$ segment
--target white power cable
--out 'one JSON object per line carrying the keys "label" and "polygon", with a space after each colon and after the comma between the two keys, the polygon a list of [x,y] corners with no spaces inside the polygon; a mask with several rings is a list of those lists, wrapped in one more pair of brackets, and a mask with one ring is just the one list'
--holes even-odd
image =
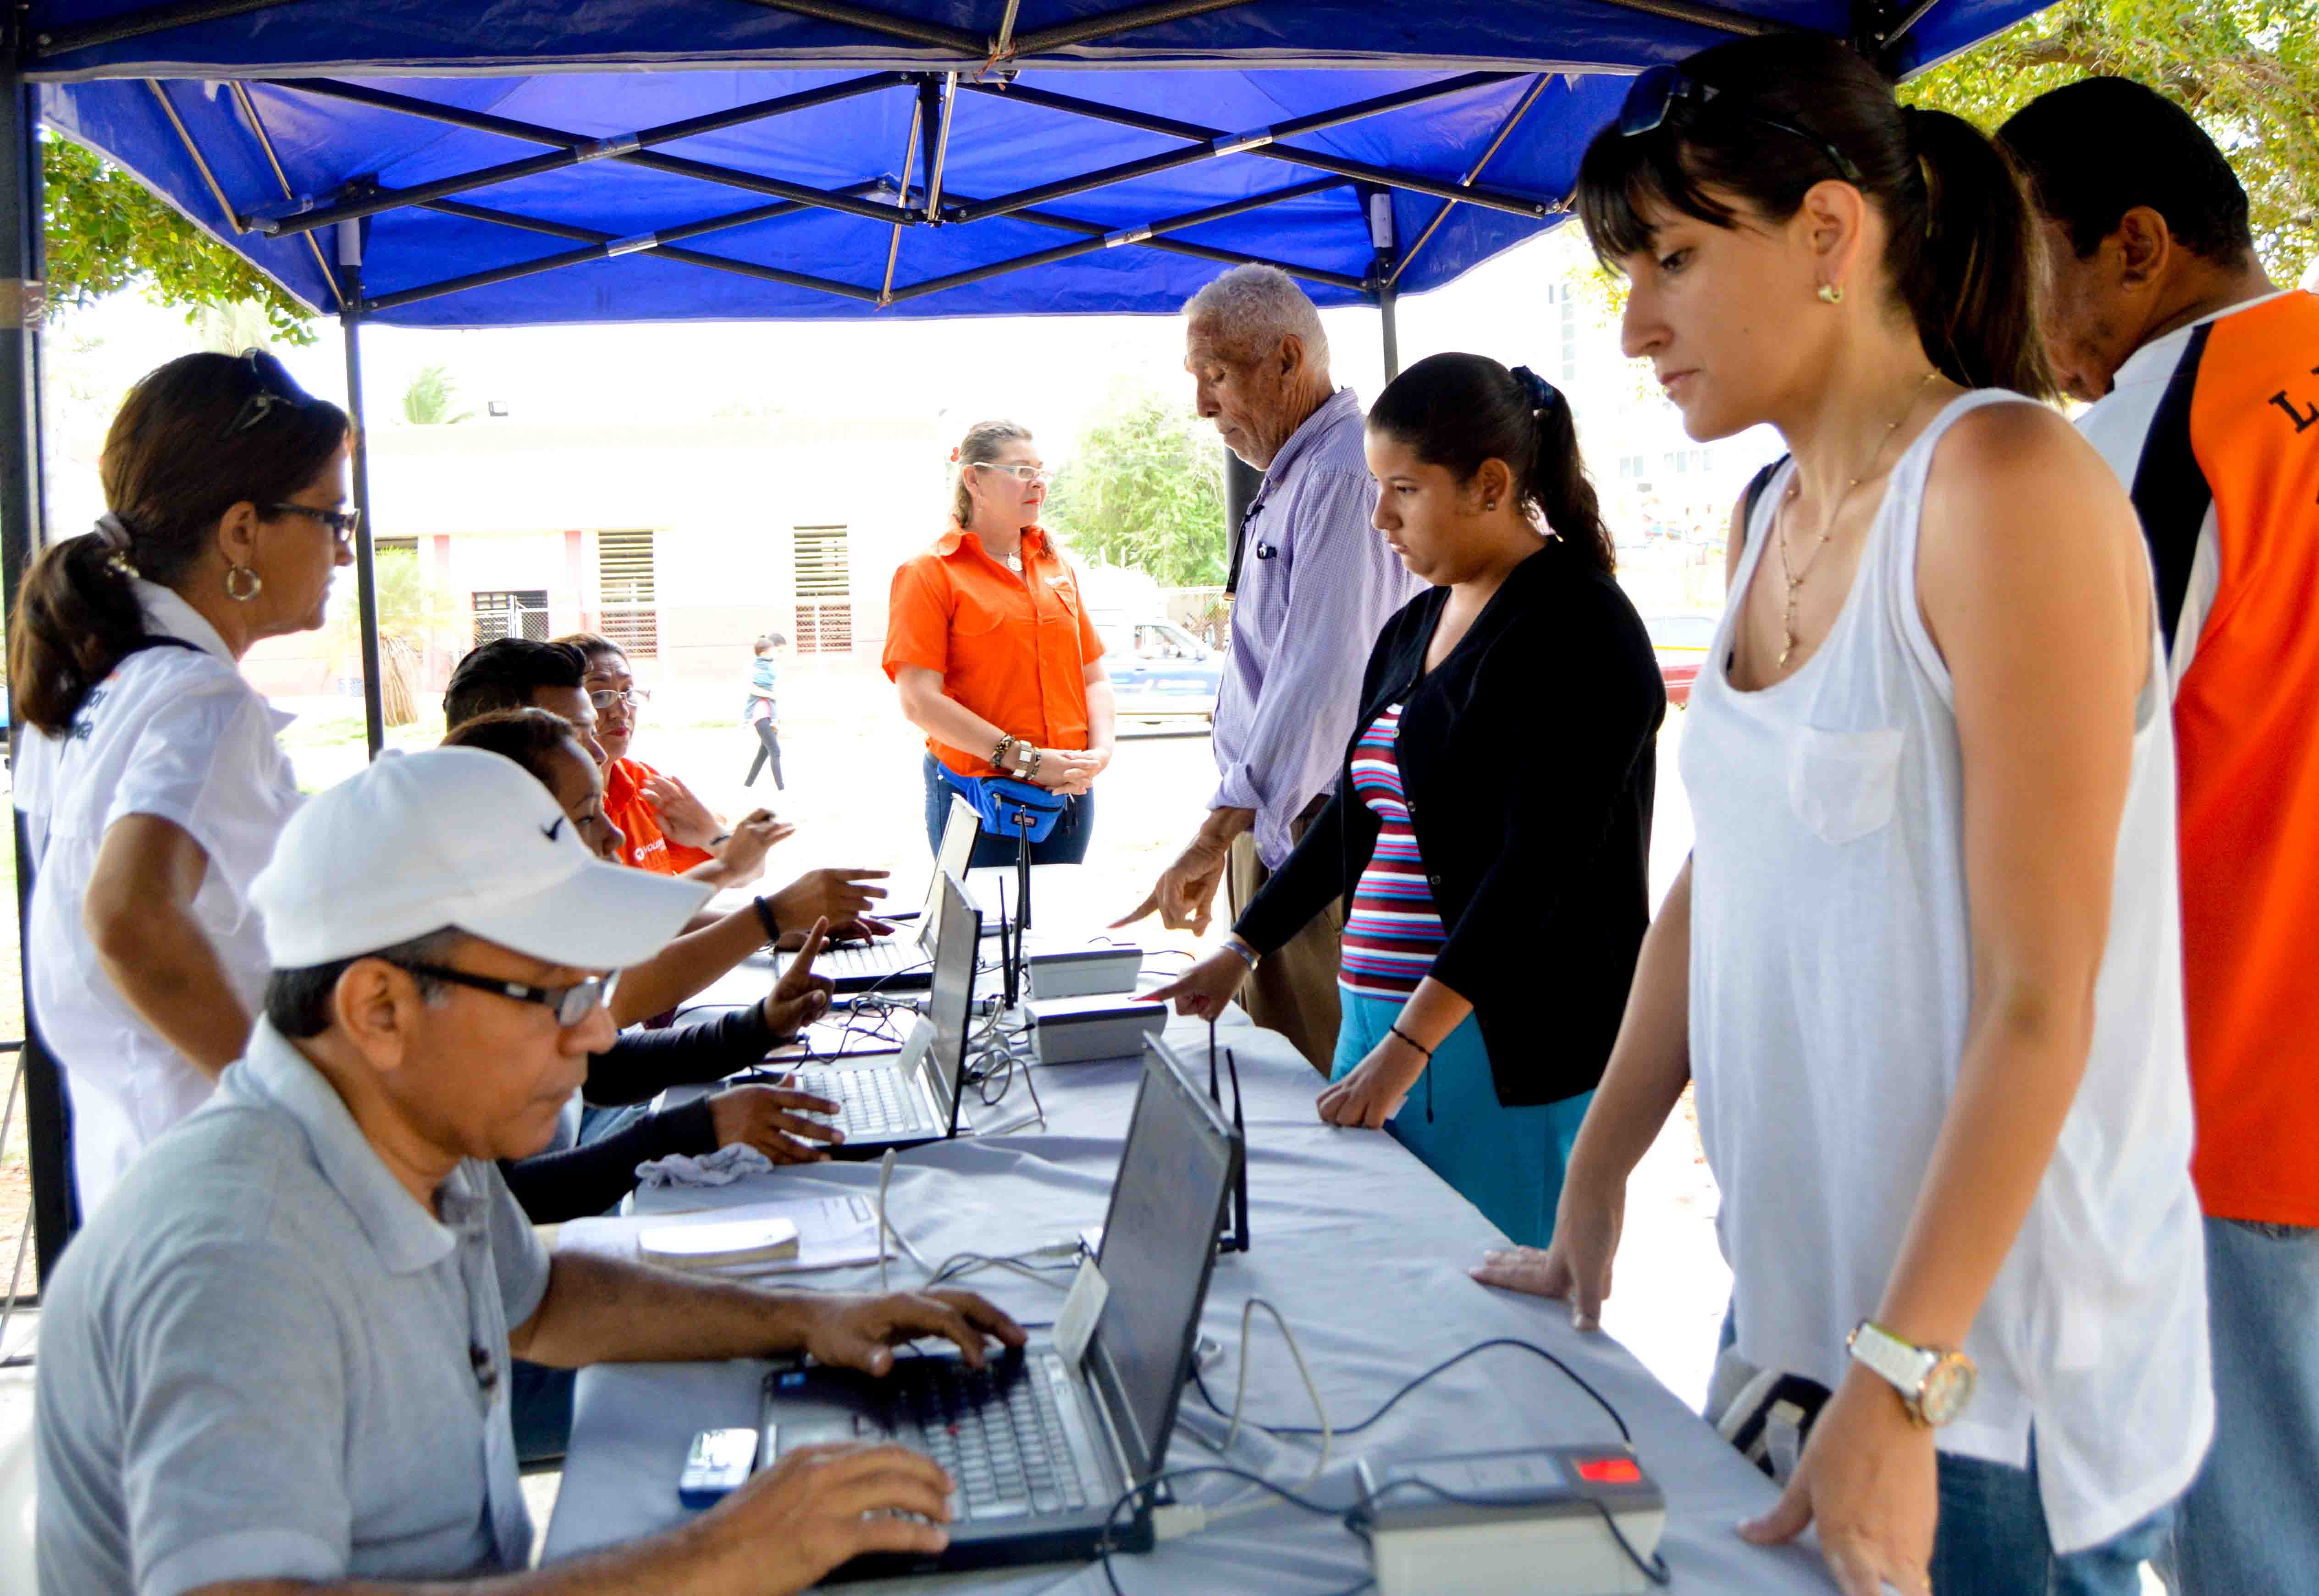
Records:
{"label": "white power cable", "polygon": [[[1304,1492],[1318,1482],[1328,1467],[1333,1445],[1333,1429],[1317,1385],[1289,1325],[1276,1306],[1262,1298],[1251,1298],[1244,1304],[1241,1330],[1239,1368],[1230,1427],[1218,1454],[1228,1451],[1241,1427],[1241,1415],[1247,1393],[1250,1329],[1254,1312],[1260,1308],[1269,1314],[1282,1334],[1317,1416],[1320,1429],[1320,1449],[1313,1470],[1296,1489]],[[1208,1522],[1268,1506],[1269,1497],[1259,1494],[1206,1510],[1204,1519]]]}
{"label": "white power cable", "polygon": [[887,1242],[889,1237],[918,1267],[931,1274],[932,1270],[904,1233],[890,1222],[888,1207],[889,1187],[896,1164],[897,1150],[889,1147],[881,1157],[876,1201],[879,1232],[879,1283],[881,1294],[888,1290]]}

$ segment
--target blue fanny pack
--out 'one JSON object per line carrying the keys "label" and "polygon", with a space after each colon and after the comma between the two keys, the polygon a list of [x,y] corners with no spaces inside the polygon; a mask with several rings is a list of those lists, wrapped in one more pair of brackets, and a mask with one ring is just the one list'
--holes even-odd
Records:
{"label": "blue fanny pack", "polygon": [[938,766],[944,780],[966,798],[975,809],[983,833],[1011,841],[1027,834],[1033,844],[1046,842],[1071,799],[1028,782],[999,777],[976,778],[961,776],[943,766]]}

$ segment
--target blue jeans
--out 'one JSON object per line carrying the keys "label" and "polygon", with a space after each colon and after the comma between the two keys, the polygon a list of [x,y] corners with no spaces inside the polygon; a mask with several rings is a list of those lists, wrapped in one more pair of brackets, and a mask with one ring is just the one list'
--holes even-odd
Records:
{"label": "blue jeans", "polygon": [[2098,1546],[2057,1556],[2050,1541],[2034,1462],[2026,1469],[1945,1454],[1937,1458],[1939,1515],[1931,1573],[1934,1596],[2140,1596],[2141,1565],[2162,1554],[2179,1510],[2170,1504]]}
{"label": "blue jeans", "polygon": [[2184,1501],[2169,1554],[2160,1564],[2169,1587],[2182,1596],[2240,1596],[2243,1593],[2319,1591],[2319,1229],[2208,1218],[2205,1222],[2216,1422],[2214,1447]]}
{"label": "blue jeans", "polygon": [[[1071,798],[1045,841],[1033,845],[1033,864],[1082,863],[1091,840],[1094,803],[1091,792]],[[943,832],[956,789],[944,780],[938,763],[930,753],[924,758],[925,816],[930,852],[939,857]],[[1017,861],[1019,843],[1012,839],[985,834],[978,837],[968,869],[983,869],[1011,865]]]}

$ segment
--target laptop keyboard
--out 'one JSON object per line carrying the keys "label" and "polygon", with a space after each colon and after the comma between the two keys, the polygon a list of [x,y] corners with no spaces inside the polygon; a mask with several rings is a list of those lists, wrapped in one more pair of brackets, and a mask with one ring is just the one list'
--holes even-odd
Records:
{"label": "laptop keyboard", "polygon": [[825,947],[815,961],[815,971],[835,978],[882,976],[901,970],[905,965],[922,961],[924,957],[914,940],[905,943],[887,940],[870,942],[852,942]]}
{"label": "laptop keyboard", "polygon": [[969,1519],[993,1519],[1085,1509],[1090,1505],[1066,1436],[1051,1382],[1063,1366],[1059,1355],[1050,1352],[1002,1357],[979,1371],[961,1362],[939,1360],[897,1384],[891,1425],[898,1439],[930,1455],[958,1483],[953,1512]]}
{"label": "laptop keyboard", "polygon": [[803,1070],[797,1073],[796,1088],[840,1104],[840,1112],[830,1121],[852,1141],[864,1137],[892,1136],[936,1132],[936,1127],[907,1076],[891,1068],[836,1070]]}

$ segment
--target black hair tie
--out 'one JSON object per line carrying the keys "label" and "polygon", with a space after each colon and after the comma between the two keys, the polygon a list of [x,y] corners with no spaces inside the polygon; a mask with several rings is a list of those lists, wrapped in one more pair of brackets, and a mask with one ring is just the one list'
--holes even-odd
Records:
{"label": "black hair tie", "polygon": [[1545,411],[1554,408],[1564,401],[1560,391],[1529,367],[1524,365],[1513,368],[1511,374],[1524,390],[1529,401],[1529,406],[1534,411]]}

